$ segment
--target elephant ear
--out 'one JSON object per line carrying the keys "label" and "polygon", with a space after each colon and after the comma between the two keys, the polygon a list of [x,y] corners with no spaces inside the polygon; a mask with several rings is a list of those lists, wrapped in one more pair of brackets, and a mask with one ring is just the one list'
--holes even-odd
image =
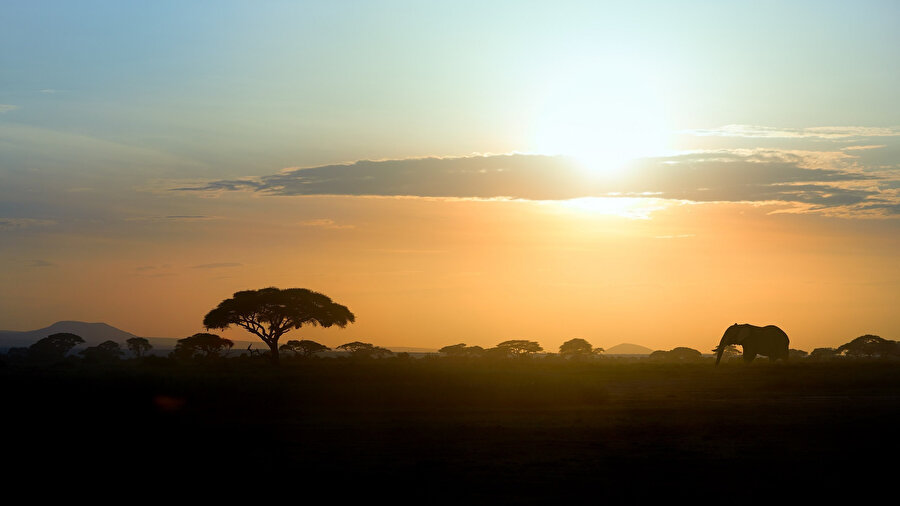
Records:
{"label": "elephant ear", "polygon": [[736,337],[734,344],[743,345],[744,341],[750,334],[751,330],[749,326],[741,326]]}

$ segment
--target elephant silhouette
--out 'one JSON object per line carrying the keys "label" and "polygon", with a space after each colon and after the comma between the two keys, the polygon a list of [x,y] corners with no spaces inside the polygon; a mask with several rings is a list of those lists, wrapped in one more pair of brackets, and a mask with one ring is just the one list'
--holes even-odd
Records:
{"label": "elephant silhouette", "polygon": [[762,327],[749,324],[739,324],[735,323],[726,330],[722,337],[718,346],[712,350],[716,353],[716,366],[718,364],[726,347],[730,345],[740,345],[743,349],[743,360],[747,363],[752,362],[757,355],[766,356],[772,361],[779,359],[788,360],[789,352],[789,339],[786,333],[777,326],[769,325]]}

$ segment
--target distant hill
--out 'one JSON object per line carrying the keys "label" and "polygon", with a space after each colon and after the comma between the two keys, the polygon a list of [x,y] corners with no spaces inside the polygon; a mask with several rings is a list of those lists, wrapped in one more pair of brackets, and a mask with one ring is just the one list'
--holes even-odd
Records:
{"label": "distant hill", "polygon": [[648,355],[652,353],[652,349],[639,345],[627,343],[623,343],[605,350],[605,354],[612,355]]}
{"label": "distant hill", "polygon": [[[76,321],[59,321],[45,328],[28,331],[0,331],[0,351],[13,347],[28,347],[43,338],[56,333],[70,333],[80,336],[85,340],[85,344],[78,346],[76,350],[84,347],[97,345],[107,340],[111,340],[125,347],[125,341],[131,338],[140,337],[104,323],[92,323]],[[164,353],[174,348],[179,338],[153,337],[147,337],[156,353]],[[260,341],[234,341],[233,349],[237,352],[245,351],[252,342],[254,349],[264,349],[265,345]]]}
{"label": "distant hill", "polygon": [[0,331],[0,346],[4,347],[23,346],[28,346],[43,338],[56,333],[71,333],[81,337],[86,341],[85,346],[93,346],[105,341],[110,340],[123,343],[128,339],[138,336],[111,326],[105,323],[91,323],[75,321],[59,321],[45,328],[28,331]]}

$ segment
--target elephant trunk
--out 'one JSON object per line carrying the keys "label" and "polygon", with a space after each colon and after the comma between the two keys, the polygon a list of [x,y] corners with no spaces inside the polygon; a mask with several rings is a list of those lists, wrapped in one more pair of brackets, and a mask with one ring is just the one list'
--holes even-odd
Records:
{"label": "elephant trunk", "polygon": [[716,366],[718,365],[720,361],[726,347],[725,337],[723,335],[723,337],[716,349],[715,348],[716,354]]}

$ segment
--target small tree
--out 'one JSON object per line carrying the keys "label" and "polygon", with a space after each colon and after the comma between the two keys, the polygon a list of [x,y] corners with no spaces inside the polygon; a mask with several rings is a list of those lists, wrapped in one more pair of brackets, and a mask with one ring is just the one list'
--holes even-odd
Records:
{"label": "small tree", "polygon": [[580,338],[574,338],[562,344],[559,348],[559,354],[567,358],[581,358],[590,356],[594,353],[592,345],[587,340]]}
{"label": "small tree", "polygon": [[836,349],[836,353],[840,355],[846,355],[850,357],[866,357],[873,358],[875,357],[886,358],[890,356],[900,356],[900,349],[897,342],[892,340],[888,340],[876,335],[868,334],[858,337]]}
{"label": "small tree", "polygon": [[803,350],[795,349],[789,349],[789,359],[803,359],[809,356],[809,353]]}
{"label": "small tree", "polygon": [[118,360],[124,352],[122,350],[119,344],[111,340],[107,340],[96,346],[89,347],[81,351],[80,353],[87,362],[108,362]]}
{"label": "small tree", "polygon": [[668,351],[658,350],[651,353],[649,357],[650,359],[667,362],[691,362],[698,361],[703,357],[700,351],[691,348],[683,347],[677,347]]}
{"label": "small tree", "polygon": [[817,361],[831,360],[838,356],[837,351],[833,348],[827,348],[824,347],[820,348],[815,348],[809,355],[809,359]]}
{"label": "small tree", "polygon": [[135,358],[141,358],[151,350],[152,346],[148,339],[140,337],[126,339],[126,346]]}
{"label": "small tree", "polygon": [[369,343],[355,341],[353,342],[344,344],[337,347],[336,349],[350,352],[352,357],[357,358],[379,358],[393,354],[390,350],[382,347],[375,346]]}
{"label": "small tree", "polygon": [[543,351],[543,349],[537,341],[519,340],[510,340],[499,343],[495,348],[508,356],[510,355],[518,357],[522,357]]}
{"label": "small tree", "polygon": [[479,346],[467,346],[463,343],[454,345],[446,346],[439,349],[438,351],[449,357],[474,357],[483,355],[484,349]]}
{"label": "small tree", "polygon": [[291,329],[298,329],[305,325],[328,327],[335,325],[342,327],[355,321],[355,317],[345,306],[335,303],[325,295],[302,288],[280,289],[271,287],[262,289],[235,292],[232,298],[224,300],[204,317],[203,324],[207,329],[225,329],[232,325],[237,325],[259,337],[270,348],[272,363],[278,363],[279,338]]}
{"label": "small tree", "polygon": [[28,350],[29,359],[44,361],[52,361],[63,360],[68,353],[77,345],[86,342],[80,336],[69,333],[57,333],[44,338],[31,345]]}
{"label": "small tree", "polygon": [[290,340],[279,348],[280,351],[290,351],[296,356],[309,357],[313,356],[317,353],[330,350],[331,349],[326,346],[311,340]]}
{"label": "small tree", "polygon": [[206,333],[198,333],[186,338],[177,341],[175,349],[173,352],[173,357],[178,358],[191,359],[200,356],[207,358],[217,358],[228,352],[232,347],[234,343],[230,340],[214,334]]}

